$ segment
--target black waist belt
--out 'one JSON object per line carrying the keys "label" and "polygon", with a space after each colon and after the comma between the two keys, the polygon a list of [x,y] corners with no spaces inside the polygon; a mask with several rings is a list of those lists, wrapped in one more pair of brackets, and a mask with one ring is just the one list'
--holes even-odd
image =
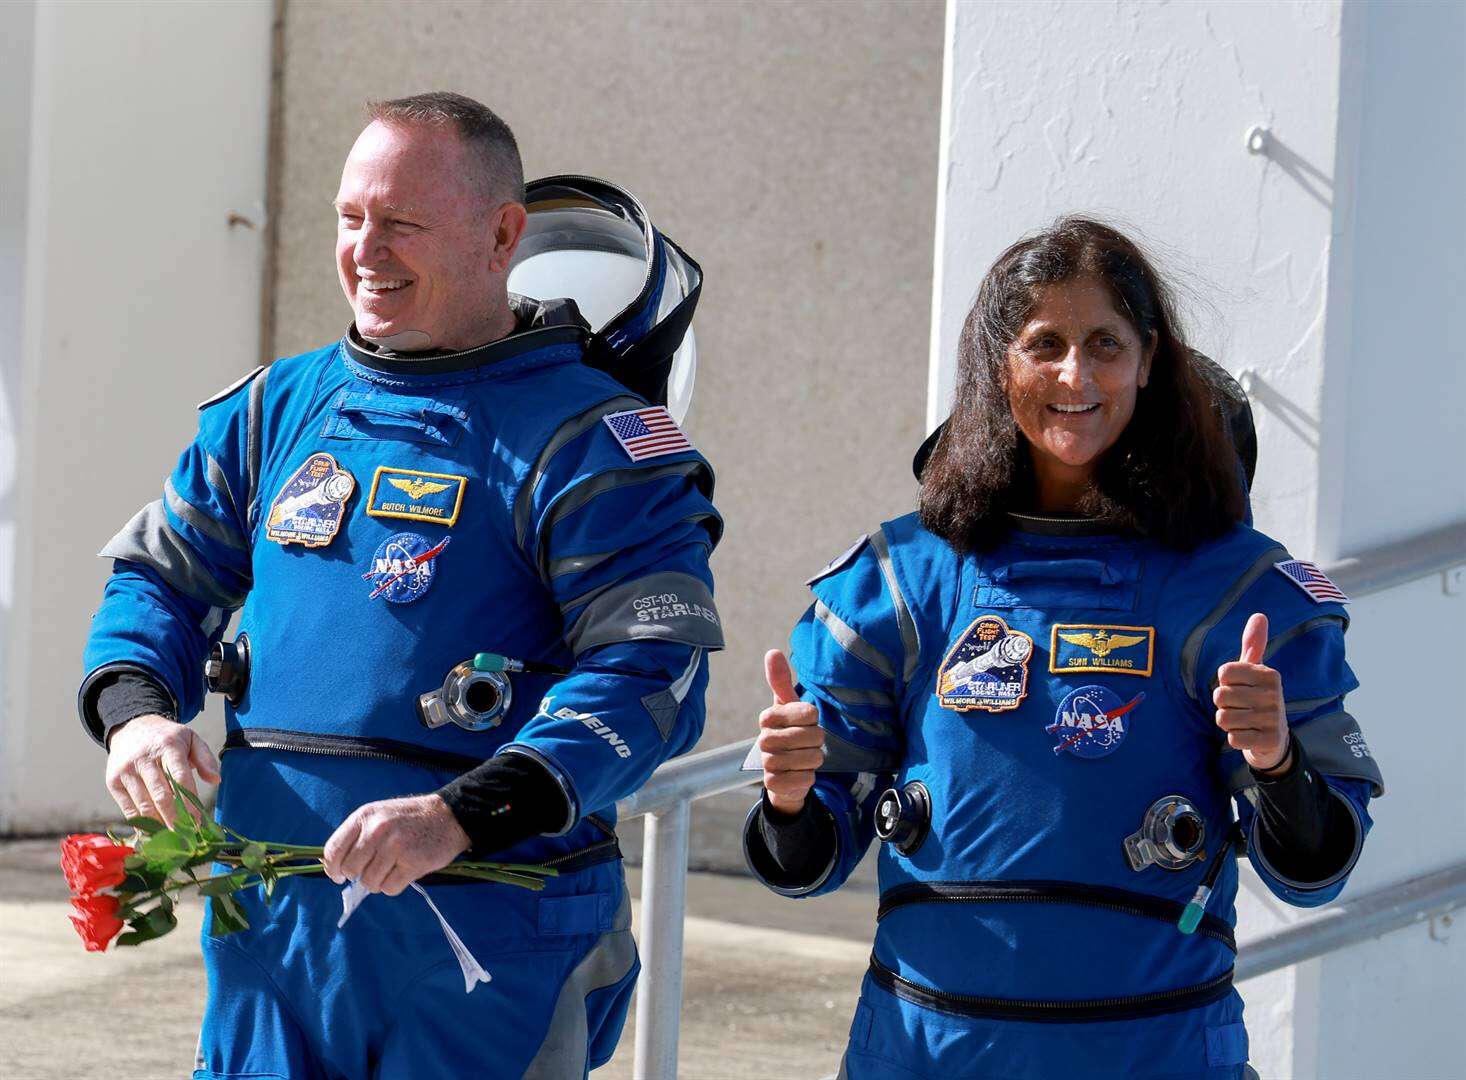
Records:
{"label": "black waist belt", "polygon": [[1188,1010],[1211,1004],[1227,996],[1231,990],[1234,972],[1230,968],[1216,978],[1193,986],[1138,995],[1084,1000],[1028,1000],[948,993],[913,982],[890,970],[872,955],[869,970],[873,981],[900,999],[922,1007],[969,1018],[1018,1020],[1031,1022],[1078,1023],[1133,1019]]}
{"label": "black waist belt", "polygon": [[[271,728],[236,728],[227,734],[222,750],[256,749],[298,752],[329,756],[382,760],[419,766],[460,775],[482,764],[484,759],[427,748],[395,740],[307,733]],[[607,837],[577,850],[541,860],[541,865],[551,866],[563,875],[622,858],[614,827],[596,815],[588,815],[585,819]],[[426,885],[468,885],[485,883],[456,875],[433,873],[419,880]]]}
{"label": "black waist belt", "polygon": [[[924,903],[1039,903],[1073,905],[1114,911],[1165,922],[1175,927],[1186,906],[1177,901],[1112,887],[1061,881],[1033,880],[982,882],[909,882],[882,893],[877,917],[878,921],[901,906]],[[1216,915],[1205,913],[1196,934],[1218,941],[1235,954],[1236,946],[1232,927]]]}
{"label": "black waist belt", "polygon": [[329,756],[384,760],[419,766],[460,775],[483,763],[484,758],[441,751],[395,740],[309,733],[274,728],[237,728],[228,732],[222,750],[257,749],[290,751]]}

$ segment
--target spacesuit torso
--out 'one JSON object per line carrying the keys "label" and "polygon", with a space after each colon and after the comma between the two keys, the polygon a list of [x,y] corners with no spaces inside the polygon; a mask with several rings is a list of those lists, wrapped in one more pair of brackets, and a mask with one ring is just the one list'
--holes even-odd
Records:
{"label": "spacesuit torso", "polygon": [[[880,849],[880,915],[871,968],[852,1029],[845,1071],[852,1077],[1238,1076],[1248,1056],[1240,1000],[1231,988],[1236,864],[1225,856],[1212,900],[1196,933],[1182,934],[1176,924],[1231,830],[1230,798],[1241,762],[1215,726],[1210,696],[1218,665],[1235,658],[1243,624],[1253,611],[1267,612],[1274,631],[1267,663],[1282,673],[1291,724],[1364,836],[1369,821],[1365,808],[1378,773],[1340,699],[1357,685],[1343,657],[1344,609],[1308,593],[1279,566],[1293,561],[1275,542],[1243,526],[1188,554],[1133,538],[1099,535],[1090,523],[1022,519],[993,551],[960,557],[911,516],[888,523],[811,581],[816,603],[794,631],[792,661],[807,699],[817,703],[829,756],[813,792],[833,818],[839,842],[824,878],[794,895],[826,892],[844,881],[870,842],[882,791],[921,789],[910,812],[923,820]],[[1127,854],[1150,808],[1164,797],[1181,797],[1204,827],[1176,869]],[[1291,903],[1323,903],[1341,889],[1350,865],[1328,882],[1292,883],[1257,865],[1269,887]],[[1251,827],[1251,806],[1241,799],[1242,829]]]}

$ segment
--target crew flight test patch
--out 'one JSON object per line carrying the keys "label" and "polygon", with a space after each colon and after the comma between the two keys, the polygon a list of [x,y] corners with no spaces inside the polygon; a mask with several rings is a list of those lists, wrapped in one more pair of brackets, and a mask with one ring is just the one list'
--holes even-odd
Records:
{"label": "crew flight test patch", "polygon": [[367,514],[374,517],[407,519],[451,526],[458,521],[468,483],[468,476],[415,471],[380,465],[375,472],[366,507]]}
{"label": "crew flight test patch", "polygon": [[963,633],[944,660],[938,672],[937,693],[941,706],[959,711],[979,710],[997,712],[1016,709],[1026,694],[1028,663],[1034,648],[1033,639],[1024,632],[1010,629],[1003,618],[995,615],[984,615],[975,620]]}
{"label": "crew flight test patch", "polygon": [[321,547],[330,544],[340,528],[346,503],[355,489],[355,480],[351,473],[339,465],[330,453],[319,452],[311,455],[286,481],[270,507],[266,521],[267,538],[281,544],[300,543],[307,547]]}

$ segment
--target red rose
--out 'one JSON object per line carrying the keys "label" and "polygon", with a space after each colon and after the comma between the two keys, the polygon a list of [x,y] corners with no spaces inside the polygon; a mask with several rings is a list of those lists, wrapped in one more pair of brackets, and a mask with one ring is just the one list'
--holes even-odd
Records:
{"label": "red rose", "polygon": [[73,894],[84,896],[121,884],[126,876],[123,861],[135,852],[132,847],[114,842],[106,836],[98,834],[72,834],[61,841],[61,867]]}
{"label": "red rose", "polygon": [[108,943],[122,930],[124,923],[118,916],[120,901],[114,895],[97,895],[74,896],[71,901],[75,912],[70,918],[84,942],[87,951],[104,951]]}

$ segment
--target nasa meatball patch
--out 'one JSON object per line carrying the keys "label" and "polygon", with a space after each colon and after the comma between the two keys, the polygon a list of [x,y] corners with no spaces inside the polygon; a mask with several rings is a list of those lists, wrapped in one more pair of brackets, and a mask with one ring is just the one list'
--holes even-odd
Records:
{"label": "nasa meatball patch", "polygon": [[1026,633],[1010,629],[1003,618],[995,615],[985,615],[976,619],[962,634],[944,659],[937,676],[937,694],[941,706],[958,711],[982,710],[996,713],[1016,709],[1026,694],[1028,663],[1034,648],[1033,639]]}
{"label": "nasa meatball patch", "polygon": [[271,505],[266,521],[267,538],[281,544],[300,543],[307,547],[322,547],[331,543],[340,528],[346,503],[355,489],[355,480],[351,473],[338,465],[331,453],[319,452],[311,455],[288,479]]}
{"label": "nasa meatball patch", "polygon": [[368,599],[384,599],[389,602],[403,604],[418,600],[425,594],[435,579],[437,570],[436,560],[448,545],[450,538],[445,536],[434,544],[417,533],[404,532],[395,534],[383,541],[374,554],[371,567],[363,576],[373,587]]}
{"label": "nasa meatball patch", "polygon": [[1058,740],[1052,751],[1057,755],[1066,752],[1082,759],[1093,759],[1106,756],[1117,750],[1128,734],[1131,712],[1144,700],[1145,694],[1141,693],[1126,701],[1107,687],[1089,685],[1072,690],[1060,703],[1054,722],[1046,727],[1046,731]]}

